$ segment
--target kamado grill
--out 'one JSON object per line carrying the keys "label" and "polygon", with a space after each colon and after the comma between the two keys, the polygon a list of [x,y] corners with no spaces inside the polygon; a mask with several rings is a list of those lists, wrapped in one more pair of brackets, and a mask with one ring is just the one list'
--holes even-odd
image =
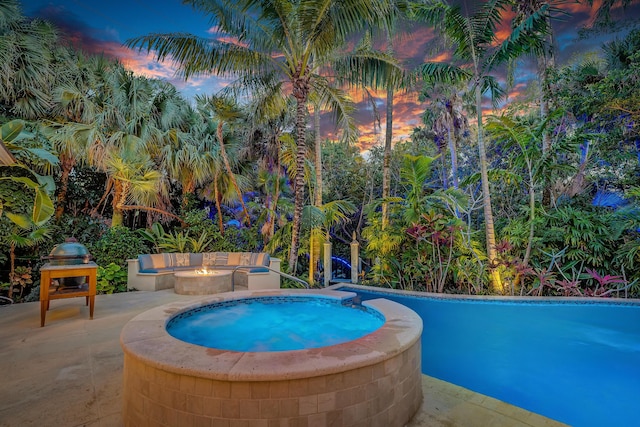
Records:
{"label": "kamado grill", "polygon": [[91,261],[92,257],[85,246],[77,242],[76,238],[67,238],[64,243],[54,246],[49,255],[41,258],[50,261],[41,268],[40,300],[41,304],[41,327],[45,322],[46,312],[49,308],[49,301],[55,299],[68,298],[82,296],[86,296],[86,303],[90,308],[90,317],[93,318],[94,302],[96,293],[97,273],[97,265]]}
{"label": "kamado grill", "polygon": [[49,260],[51,265],[67,265],[86,264],[91,261],[92,257],[85,246],[77,242],[76,238],[67,238],[64,243],[54,246],[49,255],[41,258]]}

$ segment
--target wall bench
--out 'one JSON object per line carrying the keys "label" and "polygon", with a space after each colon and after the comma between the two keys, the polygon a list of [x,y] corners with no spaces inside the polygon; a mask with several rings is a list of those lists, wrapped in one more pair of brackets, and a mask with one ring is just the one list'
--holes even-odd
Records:
{"label": "wall bench", "polygon": [[175,284],[174,272],[183,271],[193,271],[205,268],[209,270],[234,270],[233,279],[235,289],[247,289],[251,290],[280,288],[280,274],[270,271],[267,267],[280,272],[280,259],[270,257],[269,253],[235,252],[210,252],[206,253],[168,253],[139,255],[137,259],[128,259],[128,290],[153,291],[174,288]]}

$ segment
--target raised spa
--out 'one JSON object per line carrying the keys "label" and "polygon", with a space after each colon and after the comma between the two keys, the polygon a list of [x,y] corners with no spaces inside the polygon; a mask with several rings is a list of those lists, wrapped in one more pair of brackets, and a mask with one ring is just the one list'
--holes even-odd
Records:
{"label": "raised spa", "polygon": [[[422,404],[420,338],[423,322],[412,310],[386,299],[371,300],[358,307],[352,304],[353,292],[280,290],[276,291],[246,291],[224,294],[168,304],[143,313],[126,324],[120,337],[124,353],[124,425],[227,425],[239,422],[244,425],[262,425],[270,419],[278,425],[365,425],[404,426]],[[221,341],[202,339],[212,335],[227,337]],[[178,329],[185,329],[188,335],[175,338]],[[255,330],[260,323],[267,327],[261,332]],[[290,329],[291,325],[303,325],[298,329]],[[203,331],[193,332],[201,328],[197,324],[205,325]]]}
{"label": "raised spa", "polygon": [[379,311],[366,307],[355,308],[351,305],[345,305],[335,298],[295,296],[286,297],[276,296],[266,296],[221,302],[189,310],[173,317],[167,324],[167,331],[174,337],[190,343],[223,350],[251,352],[264,351],[281,351],[298,350],[328,346],[354,340],[374,331],[383,325],[385,319]]}

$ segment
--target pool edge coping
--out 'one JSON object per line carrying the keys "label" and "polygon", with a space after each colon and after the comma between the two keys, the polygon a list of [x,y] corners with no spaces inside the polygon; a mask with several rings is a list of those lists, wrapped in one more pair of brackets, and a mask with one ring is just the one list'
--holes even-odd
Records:
{"label": "pool edge coping", "polygon": [[212,349],[180,341],[167,333],[166,324],[174,315],[187,309],[218,302],[250,297],[271,296],[293,296],[310,295],[343,299],[354,293],[330,289],[312,290],[278,290],[244,291],[205,296],[187,301],[173,302],[142,312],[125,324],[120,335],[120,344],[126,355],[162,370],[182,375],[191,375],[225,381],[275,381],[314,377],[342,372],[347,366],[352,369],[373,365],[388,359],[412,346],[422,335],[422,319],[412,310],[402,305],[385,299],[370,300],[364,303],[381,312],[387,321],[379,329],[358,339],[340,344],[312,349],[277,352],[240,352]]}
{"label": "pool edge coping", "polygon": [[401,296],[409,296],[421,298],[428,298],[445,300],[492,301],[497,301],[517,303],[552,303],[597,304],[624,305],[640,306],[640,299],[636,298],[596,297],[579,297],[549,296],[486,295],[459,294],[439,293],[388,288],[350,283],[338,283],[323,289],[339,291],[340,288],[352,288],[373,293],[383,294],[386,293]]}

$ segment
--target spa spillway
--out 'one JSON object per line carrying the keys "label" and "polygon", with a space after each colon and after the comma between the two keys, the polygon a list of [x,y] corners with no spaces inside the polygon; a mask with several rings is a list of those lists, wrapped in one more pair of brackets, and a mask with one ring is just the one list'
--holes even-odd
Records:
{"label": "spa spillway", "polygon": [[[403,426],[411,419],[422,403],[420,338],[423,323],[418,315],[404,306],[385,299],[367,301],[363,306],[352,306],[351,300],[355,295],[349,292],[280,290],[276,291],[244,291],[172,303],[142,313],[126,324],[120,337],[124,352],[123,413],[125,426],[183,426],[202,425],[293,426]],[[294,337],[290,344],[282,344],[277,336],[269,341],[277,343],[273,347],[260,341],[261,333],[255,331],[257,346],[245,343],[247,335],[253,334],[254,328],[240,329],[237,340],[208,342],[206,335],[216,335],[216,327],[225,336],[225,324],[242,327],[243,313],[265,304],[278,311],[285,311],[289,323],[316,323],[308,319],[309,303],[320,306],[319,332],[309,332],[310,336],[329,336],[328,341],[300,338],[306,331],[289,330],[282,322],[283,336]],[[330,324],[351,329],[348,324],[369,322],[365,319],[357,320],[360,315],[373,317],[371,331],[364,329],[347,332],[358,338],[334,338]],[[183,335],[175,327],[184,321],[208,324],[206,332]],[[215,320],[215,310],[230,307],[231,311]],[[302,309],[299,316],[289,310],[299,305]],[[247,313],[247,323],[264,323],[253,319]],[[279,328],[265,320],[267,330]],[[333,305],[336,315],[323,311]],[[344,314],[343,310],[354,310],[359,312]]]}

